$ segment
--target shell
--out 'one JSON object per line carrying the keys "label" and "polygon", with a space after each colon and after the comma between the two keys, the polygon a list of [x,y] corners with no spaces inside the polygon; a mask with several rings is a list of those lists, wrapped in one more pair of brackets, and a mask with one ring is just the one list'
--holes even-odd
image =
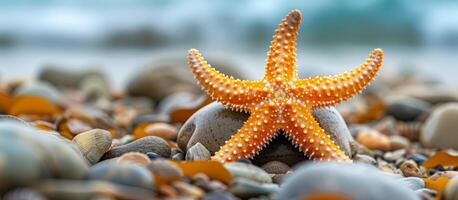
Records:
{"label": "shell", "polygon": [[90,164],[94,164],[98,162],[103,155],[108,151],[110,147],[112,142],[112,138],[111,133],[105,130],[101,129],[95,129],[81,133],[74,137],[72,141],[77,145],[79,149],[86,159]]}
{"label": "shell", "polygon": [[188,149],[188,150],[186,154],[186,160],[210,160],[211,156],[210,153],[205,146],[204,146],[200,143],[196,143],[195,145]]}

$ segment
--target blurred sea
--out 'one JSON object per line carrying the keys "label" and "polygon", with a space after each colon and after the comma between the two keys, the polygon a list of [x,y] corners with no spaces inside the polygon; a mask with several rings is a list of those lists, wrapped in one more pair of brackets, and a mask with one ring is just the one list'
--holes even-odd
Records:
{"label": "blurred sea", "polygon": [[458,85],[458,2],[453,0],[380,0],[354,1],[326,0],[309,2],[295,1],[290,2],[269,0],[259,1],[228,1],[142,0],[86,0],[72,1],[50,0],[18,0],[0,2],[0,79],[34,76],[44,64],[53,63],[68,68],[97,67],[108,73],[115,86],[121,87],[131,75],[151,60],[165,55],[169,52],[185,56],[188,48],[197,48],[205,55],[218,55],[230,60],[235,60],[238,65],[252,73],[253,79],[262,77],[265,56],[274,30],[282,18],[292,9],[298,9],[304,14],[299,39],[298,65],[301,70],[323,73],[333,73],[342,72],[362,63],[372,48],[381,47],[386,53],[383,71],[413,71]]}

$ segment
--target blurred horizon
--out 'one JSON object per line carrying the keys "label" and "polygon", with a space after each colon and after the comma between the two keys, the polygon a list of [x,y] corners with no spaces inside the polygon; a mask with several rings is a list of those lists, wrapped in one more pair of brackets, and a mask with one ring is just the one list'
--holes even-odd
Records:
{"label": "blurred horizon", "polygon": [[107,72],[112,82],[119,87],[136,71],[153,59],[170,53],[186,56],[186,51],[191,48],[197,48],[205,55],[218,55],[241,65],[237,68],[250,68],[254,78],[261,76],[266,53],[273,33],[281,19],[291,10],[298,9],[303,15],[298,44],[298,66],[320,72],[340,72],[348,70],[361,63],[372,48],[383,48],[386,54],[384,67],[418,72],[444,79],[457,86],[458,82],[453,75],[457,73],[458,31],[458,2],[451,0],[428,1],[424,0],[386,0],[350,1],[326,0],[317,2],[251,1],[209,1],[159,0],[155,1],[141,0],[114,0],[110,1],[94,0],[67,1],[55,0],[20,0],[18,1],[0,1],[0,11],[3,16],[0,20],[0,80],[21,76],[34,76],[44,64],[53,63],[69,69],[95,66]]}

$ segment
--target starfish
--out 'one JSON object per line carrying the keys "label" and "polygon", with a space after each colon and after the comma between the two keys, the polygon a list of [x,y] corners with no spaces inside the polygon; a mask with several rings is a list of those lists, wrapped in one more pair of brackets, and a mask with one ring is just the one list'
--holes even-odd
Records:
{"label": "starfish", "polygon": [[312,114],[313,109],[323,107],[333,106],[348,99],[362,91],[376,75],[382,63],[383,53],[380,49],[374,49],[363,64],[349,72],[337,75],[302,79],[298,78],[296,70],[296,40],[301,19],[301,13],[297,10],[293,10],[283,20],[276,31],[272,41],[266,62],[265,74],[263,80],[255,81],[239,80],[221,73],[209,65],[197,50],[191,49],[188,55],[188,63],[195,77],[204,90],[215,100],[232,109],[250,112],[250,116],[238,132],[231,137],[211,159],[223,162],[235,161],[240,158],[252,158],[273,139],[280,130],[290,139],[295,146],[307,156],[314,160],[334,160],[352,162],[349,158],[320,126]]}

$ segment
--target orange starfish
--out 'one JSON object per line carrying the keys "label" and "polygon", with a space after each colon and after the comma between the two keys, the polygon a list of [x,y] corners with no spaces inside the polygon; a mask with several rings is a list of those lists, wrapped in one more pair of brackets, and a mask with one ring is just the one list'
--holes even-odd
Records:
{"label": "orange starfish", "polygon": [[212,98],[229,107],[237,110],[250,111],[251,115],[238,132],[230,138],[212,158],[221,162],[227,162],[234,161],[240,158],[251,158],[259,152],[267,143],[273,139],[280,129],[284,130],[287,137],[306,155],[315,160],[329,160],[350,161],[349,157],[336,145],[320,126],[312,114],[312,109],[321,107],[332,106],[350,98],[364,89],[376,74],[382,64],[383,52],[379,49],[373,50],[366,62],[354,70],[339,75],[302,79],[298,78],[296,70],[296,40],[301,19],[301,14],[298,10],[294,10],[286,16],[275,33],[268,55],[264,79],[257,81],[245,81],[226,76],[213,68],[206,62],[197,50],[191,49],[188,56],[189,65],[198,81],[203,88]]}

